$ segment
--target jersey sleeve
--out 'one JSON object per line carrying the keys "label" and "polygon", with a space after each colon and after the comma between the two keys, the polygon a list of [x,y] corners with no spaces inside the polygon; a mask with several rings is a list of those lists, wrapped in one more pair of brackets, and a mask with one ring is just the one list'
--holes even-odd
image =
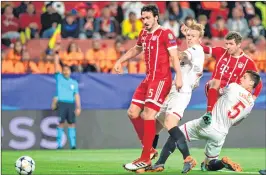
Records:
{"label": "jersey sleeve", "polygon": [[177,49],[177,42],[175,36],[171,30],[168,29],[164,31],[164,36],[163,36],[166,47],[168,50],[175,49]]}
{"label": "jersey sleeve", "polygon": [[58,72],[57,73],[56,71],[55,76],[56,81],[58,81],[62,76],[62,74]]}
{"label": "jersey sleeve", "polygon": [[[261,79],[259,83],[254,90],[253,95],[257,97],[258,97],[262,89],[263,85],[262,81]],[[254,61],[253,60],[249,60],[249,64],[247,66],[246,70],[251,70],[257,72],[257,68]]]}
{"label": "jersey sleeve", "polygon": [[142,47],[142,43],[141,40],[143,32],[143,30],[141,30],[141,32],[139,34],[138,39],[136,44],[138,47]]}
{"label": "jersey sleeve", "polygon": [[205,54],[209,54],[215,57],[215,59],[218,59],[219,56],[223,56],[221,55],[227,50],[222,47],[212,47],[201,44],[201,45],[203,48],[203,50]]}

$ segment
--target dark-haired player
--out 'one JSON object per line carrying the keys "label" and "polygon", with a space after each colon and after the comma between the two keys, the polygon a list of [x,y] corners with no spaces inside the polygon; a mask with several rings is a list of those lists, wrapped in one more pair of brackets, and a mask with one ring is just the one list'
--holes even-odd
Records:
{"label": "dark-haired player", "polygon": [[143,51],[144,52],[146,67],[146,76],[134,93],[131,104],[128,110],[128,115],[132,123],[143,146],[141,157],[134,161],[124,165],[124,168],[128,170],[134,171],[151,165],[151,153],[157,153],[152,147],[152,143],[156,132],[155,125],[155,118],[171,88],[172,80],[170,65],[170,61],[172,62],[177,75],[175,82],[176,88],[179,90],[182,86],[182,80],[176,40],[174,34],[168,29],[163,28],[158,24],[159,16],[159,12],[157,7],[153,5],[146,5],[141,10],[141,16],[144,28],[140,33],[138,39],[137,44],[132,48],[116,62],[114,68],[116,72],[121,73],[121,65],[123,62],[135,57]]}

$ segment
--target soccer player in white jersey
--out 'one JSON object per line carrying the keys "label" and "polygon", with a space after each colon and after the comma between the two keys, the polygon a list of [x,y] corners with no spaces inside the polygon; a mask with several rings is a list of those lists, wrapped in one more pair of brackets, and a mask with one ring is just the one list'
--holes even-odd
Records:
{"label": "soccer player in white jersey", "polygon": [[[201,140],[206,140],[205,153],[206,157],[204,161],[201,165],[201,169],[204,171],[216,171],[221,169],[226,168],[233,171],[243,171],[240,165],[232,161],[227,157],[223,157],[220,161],[218,158],[227,135],[230,127],[238,125],[242,120],[246,118],[251,111],[254,105],[254,100],[252,97],[252,92],[260,82],[260,78],[259,74],[252,70],[248,70],[240,79],[240,85],[236,83],[232,83],[225,87],[221,91],[221,96],[216,103],[212,111],[213,115],[212,121],[210,125],[206,125],[202,117],[188,122],[181,126],[180,128],[186,137],[186,141]],[[164,169],[155,166],[156,164],[145,171],[154,172]],[[166,146],[164,146],[162,152],[173,151]],[[170,137],[165,145],[170,144]],[[163,158],[166,160],[170,154]],[[177,147],[180,147],[179,143],[177,141]],[[160,157],[165,156],[161,154]]]}
{"label": "soccer player in white jersey", "polygon": [[[186,36],[186,41],[189,48],[184,51],[180,53],[179,59],[181,59],[181,71],[183,84],[182,88],[178,91],[175,87],[174,80],[172,86],[172,87],[167,99],[164,103],[162,107],[156,117],[158,122],[156,129],[158,134],[163,127],[167,129],[170,135],[168,142],[171,142],[169,147],[175,150],[175,143],[178,142],[181,147],[178,148],[183,155],[184,163],[184,167],[183,172],[186,173],[196,165],[196,161],[191,157],[189,151],[184,134],[182,132],[178,126],[179,121],[182,119],[184,111],[187,107],[190,101],[193,89],[198,86],[200,77],[202,76],[204,60],[205,57],[203,49],[199,42],[204,35],[204,27],[200,24],[194,21],[191,26]],[[162,168],[165,161],[163,157],[160,157],[156,164],[159,165],[158,167]],[[170,154],[169,150],[168,152],[164,152],[161,154]]]}

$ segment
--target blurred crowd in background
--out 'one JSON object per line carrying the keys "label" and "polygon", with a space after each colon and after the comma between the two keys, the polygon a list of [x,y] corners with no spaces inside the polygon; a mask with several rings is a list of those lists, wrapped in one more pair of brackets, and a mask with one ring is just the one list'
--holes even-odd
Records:
{"label": "blurred crowd in background", "polygon": [[[180,27],[182,23],[188,24],[193,18],[205,26],[204,44],[212,46],[216,42],[222,40],[229,31],[237,31],[243,36],[244,40],[243,48],[244,52],[252,58],[257,64],[259,71],[266,72],[265,32],[266,28],[266,2],[196,2],[176,2],[172,1],[156,2],[52,2],[1,2],[2,13],[1,20],[1,43],[2,73],[5,74],[13,73],[17,74],[34,73],[39,73],[50,74],[54,73],[53,58],[53,52],[58,51],[63,64],[69,65],[74,72],[94,72],[113,73],[112,69],[114,62],[130,47],[125,47],[125,43],[135,41],[143,26],[141,19],[141,8],[146,4],[156,3],[160,12],[160,24],[165,27],[171,29],[174,33],[179,43],[184,42],[184,37],[180,31]],[[60,40],[55,45],[53,49],[43,49],[36,47],[29,46],[31,42],[43,42],[50,39],[56,30],[59,24],[61,25]],[[130,73],[145,73],[145,64],[141,56],[124,64],[124,71]],[[204,71],[210,72],[214,71],[215,59],[209,56],[205,63]],[[80,44],[87,40],[91,40],[90,44],[85,46]],[[32,50],[39,53],[37,56],[32,54]],[[112,39],[112,44],[105,44]],[[66,46],[62,48],[62,42]]]}

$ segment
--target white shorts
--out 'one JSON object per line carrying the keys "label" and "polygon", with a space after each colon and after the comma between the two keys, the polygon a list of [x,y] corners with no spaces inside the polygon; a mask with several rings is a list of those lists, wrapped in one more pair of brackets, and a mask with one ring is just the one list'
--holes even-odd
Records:
{"label": "white shorts", "polygon": [[192,93],[185,93],[171,92],[168,97],[164,103],[157,115],[156,114],[156,119],[162,123],[164,122],[165,117],[166,113],[175,115],[179,120],[181,120],[183,116],[184,112],[188,105],[190,101]]}
{"label": "white shorts", "polygon": [[187,141],[202,140],[206,140],[205,153],[206,157],[209,161],[213,159],[218,159],[220,153],[224,143],[226,136],[226,134],[218,132],[212,125],[208,126],[206,126],[201,118],[187,122],[181,126],[180,127],[181,131],[183,132],[185,136]]}

